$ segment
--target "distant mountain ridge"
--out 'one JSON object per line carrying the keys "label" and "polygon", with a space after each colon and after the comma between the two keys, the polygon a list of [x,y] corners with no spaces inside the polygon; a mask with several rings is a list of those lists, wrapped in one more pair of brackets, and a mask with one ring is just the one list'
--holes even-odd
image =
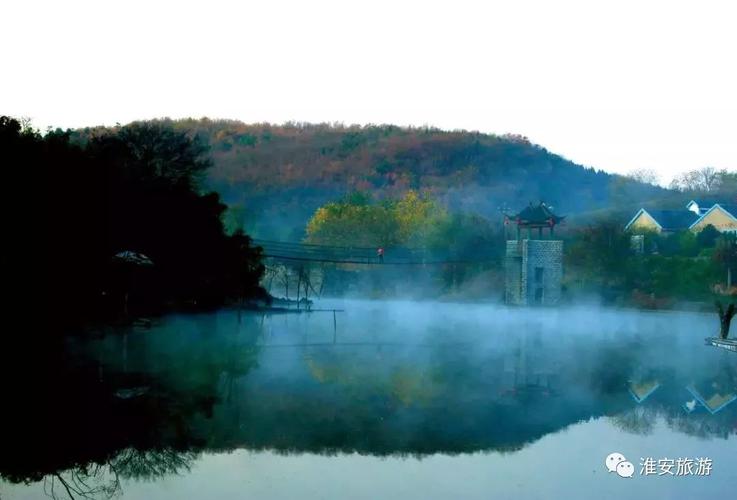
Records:
{"label": "distant mountain ridge", "polygon": [[214,164],[208,174],[206,185],[220,193],[228,204],[245,209],[245,227],[258,237],[300,240],[305,224],[316,208],[353,191],[368,191],[379,199],[398,195],[410,189],[427,191],[454,210],[475,212],[491,219],[498,218],[500,207],[517,208],[542,200],[562,214],[577,214],[620,206],[631,207],[667,195],[668,190],[576,164],[519,136],[501,136],[465,131],[445,131],[433,128],[407,128],[390,125],[346,126],[338,124],[247,124],[231,120],[186,119],[182,120],[162,120],[176,128],[198,136],[209,143]]}

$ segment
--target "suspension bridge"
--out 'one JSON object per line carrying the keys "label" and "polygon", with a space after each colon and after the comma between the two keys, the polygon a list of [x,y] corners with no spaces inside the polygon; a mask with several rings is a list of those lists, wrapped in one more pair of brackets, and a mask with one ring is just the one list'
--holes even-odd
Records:
{"label": "suspension bridge", "polygon": [[377,248],[323,245],[254,239],[252,243],[262,247],[264,256],[275,261],[292,262],[312,262],[321,263],[406,266],[444,265],[459,264],[478,264],[491,262],[495,260],[487,255],[460,255],[445,251],[438,251],[421,248],[410,248],[402,247],[386,248],[383,257],[378,256]]}

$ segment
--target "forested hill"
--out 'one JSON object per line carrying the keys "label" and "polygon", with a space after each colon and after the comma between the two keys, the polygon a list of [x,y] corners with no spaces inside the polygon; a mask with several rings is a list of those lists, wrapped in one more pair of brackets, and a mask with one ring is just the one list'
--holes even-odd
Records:
{"label": "forested hill", "polygon": [[247,229],[258,237],[300,239],[305,223],[317,207],[353,191],[368,191],[378,198],[398,195],[409,189],[429,191],[452,210],[475,212],[492,219],[498,218],[498,207],[518,208],[541,200],[553,206],[560,213],[569,215],[618,206],[629,210],[641,202],[659,197],[668,191],[578,165],[518,136],[499,136],[463,131],[446,131],[430,128],[403,128],[389,125],[373,126],[351,126],[320,124],[246,124],[235,121],[192,119],[167,122],[175,127],[198,135],[209,143],[214,164],[205,180],[210,188],[217,190],[244,220]]}

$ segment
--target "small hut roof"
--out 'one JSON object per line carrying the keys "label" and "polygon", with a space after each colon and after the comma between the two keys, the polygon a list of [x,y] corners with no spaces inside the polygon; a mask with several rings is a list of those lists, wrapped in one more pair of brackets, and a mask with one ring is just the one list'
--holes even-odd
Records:
{"label": "small hut roof", "polygon": [[113,260],[115,261],[138,265],[145,266],[149,266],[153,265],[153,261],[145,255],[134,251],[129,250],[125,250],[118,253],[113,256]]}

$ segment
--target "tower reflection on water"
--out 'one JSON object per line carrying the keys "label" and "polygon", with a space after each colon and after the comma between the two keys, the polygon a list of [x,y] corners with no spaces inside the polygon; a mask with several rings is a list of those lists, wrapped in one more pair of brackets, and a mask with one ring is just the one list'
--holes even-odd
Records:
{"label": "tower reflection on water", "polygon": [[3,428],[5,446],[0,467],[3,479],[14,482],[44,479],[56,495],[86,491],[93,496],[111,496],[121,489],[120,479],[153,477],[187,471],[201,453],[240,449],[327,454],[356,452],[378,456],[448,454],[497,451],[512,452],[575,423],[604,416],[626,433],[648,433],[660,418],[677,431],[700,437],[726,437],[734,433],[737,419],[737,355],[693,342],[690,337],[659,334],[660,328],[602,327],[601,333],[561,328],[560,322],[541,317],[536,319],[510,312],[503,325],[461,318],[403,329],[401,322],[390,332],[368,313],[338,319],[336,333],[332,317],[313,315],[263,317],[244,313],[239,324],[236,312],[168,318],[149,329],[67,342],[65,355],[46,359],[49,376],[42,384],[18,379],[15,420]]}

